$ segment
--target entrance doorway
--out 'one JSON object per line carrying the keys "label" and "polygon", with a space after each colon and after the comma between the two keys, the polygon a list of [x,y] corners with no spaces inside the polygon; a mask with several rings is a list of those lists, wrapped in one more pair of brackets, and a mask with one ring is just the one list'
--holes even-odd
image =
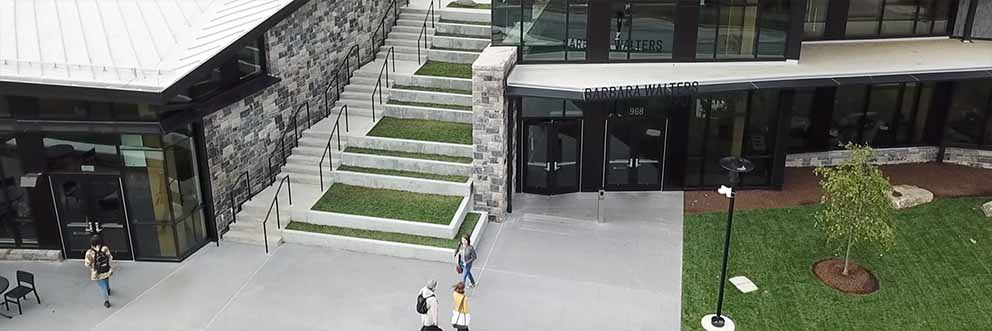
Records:
{"label": "entrance doorway", "polygon": [[525,144],[524,191],[529,193],[546,194],[558,194],[578,191],[581,166],[581,152],[582,126],[580,120],[534,120],[525,122],[525,130],[526,140]]}
{"label": "entrance doorway", "polygon": [[115,259],[133,259],[132,249],[123,196],[121,179],[118,175],[100,174],[50,174],[50,183],[60,227],[66,257],[72,259],[82,259],[89,246],[90,236],[98,233],[102,235],[106,244],[110,247]]}
{"label": "entrance doorway", "polygon": [[652,121],[640,118],[636,119],[612,119],[607,121],[606,148],[606,160],[604,172],[604,189],[618,191],[643,191],[660,190],[663,182],[664,164],[667,142],[667,132],[668,120],[660,121]]}

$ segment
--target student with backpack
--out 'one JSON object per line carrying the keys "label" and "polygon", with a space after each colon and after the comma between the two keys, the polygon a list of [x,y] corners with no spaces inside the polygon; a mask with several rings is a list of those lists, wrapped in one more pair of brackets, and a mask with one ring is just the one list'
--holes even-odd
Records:
{"label": "student with backpack", "polygon": [[113,257],[109,248],[105,245],[101,236],[98,234],[92,236],[90,241],[91,247],[86,251],[84,262],[91,272],[91,279],[96,282],[104,299],[104,307],[110,308],[109,296],[111,292],[109,283],[112,272],[111,264]]}
{"label": "student with backpack", "polygon": [[443,330],[437,325],[438,302],[434,292],[437,284],[436,280],[430,280],[424,288],[422,288],[418,294],[416,310],[420,315],[422,323],[421,331],[439,331]]}

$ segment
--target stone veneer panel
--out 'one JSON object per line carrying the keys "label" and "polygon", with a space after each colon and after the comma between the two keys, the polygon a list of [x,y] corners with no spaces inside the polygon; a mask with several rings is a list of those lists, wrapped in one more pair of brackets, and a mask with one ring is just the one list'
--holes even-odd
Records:
{"label": "stone veneer panel", "polygon": [[[928,147],[913,147],[876,149],[875,154],[874,163],[881,164],[923,163],[936,161],[939,150],[938,147],[926,146]],[[840,162],[850,157],[850,152],[845,150],[838,150],[834,151],[811,153],[789,154],[786,159],[786,167],[803,167],[832,166],[839,165]]]}
{"label": "stone veneer panel", "polygon": [[992,169],[992,151],[982,150],[947,147],[944,153],[944,162],[979,168]]}
{"label": "stone veneer panel", "polygon": [[[230,215],[230,202],[228,195],[242,173],[249,171],[254,193],[267,187],[268,159],[277,149],[283,132],[291,129],[292,114],[299,105],[309,101],[312,116],[323,112],[323,90],[331,81],[332,73],[350,47],[359,43],[362,61],[372,58],[370,38],[383,15],[392,11],[385,0],[311,0],[267,32],[265,38],[268,47],[267,54],[270,75],[280,78],[280,82],[213,113],[203,118],[209,168],[200,172],[210,176],[215,207],[221,213],[217,223],[219,230],[226,228]],[[243,182],[237,186],[237,194],[244,192]],[[351,57],[351,71],[359,68]],[[397,5],[402,6],[406,1],[399,0]],[[280,169],[272,169],[276,174]]]}
{"label": "stone veneer panel", "polygon": [[505,80],[516,61],[516,49],[512,47],[487,47],[473,64],[472,86],[473,120],[473,159],[472,169],[474,209],[488,212],[490,221],[502,222],[505,218],[507,210],[507,169],[508,154],[512,151],[511,142],[507,141],[509,110],[509,101],[505,94]]}

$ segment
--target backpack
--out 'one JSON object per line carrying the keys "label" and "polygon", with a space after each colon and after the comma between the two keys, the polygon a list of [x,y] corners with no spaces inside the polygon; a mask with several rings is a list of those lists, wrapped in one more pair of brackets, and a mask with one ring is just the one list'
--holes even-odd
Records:
{"label": "backpack", "polygon": [[94,249],[94,260],[93,269],[99,274],[108,273],[111,269],[110,264],[110,260],[109,255],[103,252],[103,246],[99,249]]}
{"label": "backpack", "polygon": [[420,294],[418,294],[416,310],[419,314],[427,314],[429,310],[429,307],[427,301],[430,298],[435,296],[433,295],[428,296],[430,297],[425,297]]}

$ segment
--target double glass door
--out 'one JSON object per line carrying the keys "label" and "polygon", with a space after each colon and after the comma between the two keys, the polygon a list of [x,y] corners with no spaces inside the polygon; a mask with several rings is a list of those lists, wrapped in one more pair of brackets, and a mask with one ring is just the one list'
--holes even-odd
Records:
{"label": "double glass door", "polygon": [[116,175],[102,174],[51,174],[50,183],[67,258],[76,259],[82,258],[89,247],[89,241],[92,235],[101,234],[106,245],[110,247],[115,259],[133,259],[120,177]]}
{"label": "double glass door", "polygon": [[526,138],[525,144],[524,191],[529,193],[548,194],[556,194],[574,192],[579,191],[581,133],[581,120],[535,120],[525,122]]}
{"label": "double glass door", "polygon": [[653,121],[641,119],[612,119],[607,122],[606,149],[607,156],[604,183],[607,190],[637,191],[642,190],[660,190],[663,181],[664,159],[667,134],[667,120],[661,121]]}

